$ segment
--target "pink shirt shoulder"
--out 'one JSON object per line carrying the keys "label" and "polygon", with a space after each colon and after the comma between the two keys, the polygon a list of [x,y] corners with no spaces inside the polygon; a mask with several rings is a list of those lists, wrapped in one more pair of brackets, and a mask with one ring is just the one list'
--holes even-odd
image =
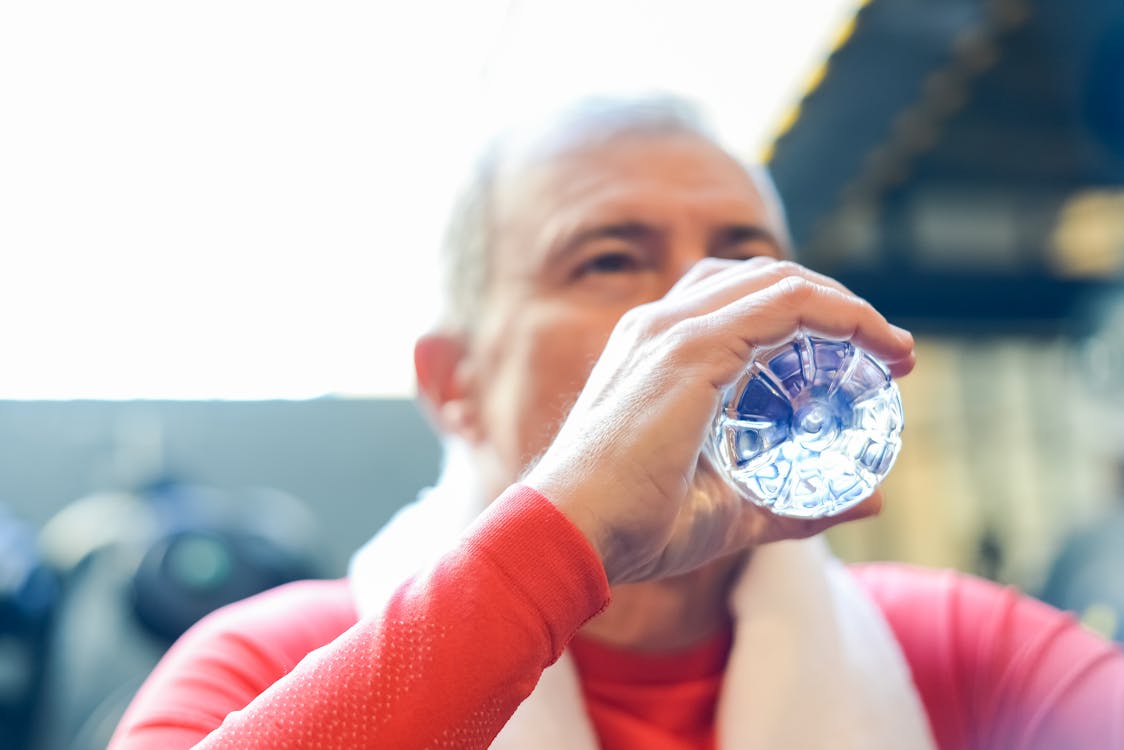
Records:
{"label": "pink shirt shoulder", "polygon": [[1124,748],[1124,651],[1085,630],[1074,618],[1016,590],[953,571],[924,569],[897,564],[871,564],[852,567],[855,576],[879,605],[906,656],[940,748]]}

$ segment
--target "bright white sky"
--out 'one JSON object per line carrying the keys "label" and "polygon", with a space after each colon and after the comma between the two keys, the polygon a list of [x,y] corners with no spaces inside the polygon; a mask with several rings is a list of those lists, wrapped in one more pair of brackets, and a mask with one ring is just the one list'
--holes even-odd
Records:
{"label": "bright white sky", "polygon": [[521,109],[593,90],[659,88],[691,94],[709,107],[730,141],[750,155],[762,149],[858,3],[853,0],[655,2],[651,0],[451,0],[423,2],[247,2],[238,0],[54,2],[39,0],[0,4],[0,398],[307,398],[328,394],[389,396],[412,394],[411,341],[430,319],[434,304],[433,257],[449,189],[468,145],[488,121],[517,117]]}

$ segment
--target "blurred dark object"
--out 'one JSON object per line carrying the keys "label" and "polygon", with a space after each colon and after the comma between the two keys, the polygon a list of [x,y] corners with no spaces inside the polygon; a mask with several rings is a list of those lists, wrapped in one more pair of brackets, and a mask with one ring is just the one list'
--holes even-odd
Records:
{"label": "blurred dark object", "polygon": [[107,493],[82,498],[61,511],[42,529],[41,546],[47,558],[62,572],[66,591],[51,630],[40,731],[31,747],[46,750],[85,750],[104,747],[133,694],[170,644],[199,618],[222,606],[289,581],[317,576],[314,517],[300,500],[275,490],[225,491],[169,481],[156,484],[141,494]]}
{"label": "blurred dark object", "polygon": [[1121,294],[1105,301],[1090,312],[1090,318],[1096,322],[1096,331],[1084,341],[1082,370],[1087,386],[1099,405],[1096,416],[1105,423],[1097,430],[1104,438],[1103,450],[1116,467],[1115,483],[1116,501],[1109,514],[1071,535],[1064,543],[1050,570],[1041,596],[1046,602],[1078,614],[1086,624],[1108,637],[1124,643],[1124,289]]}
{"label": "blurred dark object", "polygon": [[1117,295],[1100,300],[1100,304],[1091,307],[1088,317],[1095,322],[1096,330],[1084,340],[1082,348],[1082,370],[1090,390],[1104,406],[1105,418],[1111,420],[1116,429],[1107,431],[1113,433],[1119,456],[1124,458],[1124,284]]}
{"label": "blurred dark object", "polygon": [[980,535],[977,544],[976,562],[974,568],[976,574],[990,580],[1000,580],[1004,559],[1004,551],[1002,542],[995,524],[986,523]]}
{"label": "blurred dark object", "polygon": [[804,261],[841,279],[891,317],[925,332],[993,331],[1023,333],[1084,332],[1081,311],[1088,300],[1114,288],[1124,272],[1124,4],[1117,0],[873,0],[858,13],[852,34],[834,51],[815,87],[806,93],[792,127],[777,139],[769,164],[788,206],[794,236]]}
{"label": "blurred dark object", "polygon": [[132,578],[133,609],[139,621],[151,632],[170,643],[204,615],[226,604],[291,581],[314,577],[310,560],[295,557],[292,551],[256,534],[244,530],[197,527],[177,529],[157,539],[141,560]]}
{"label": "blurred dark object", "polygon": [[1107,637],[1124,644],[1124,498],[1112,516],[1099,520],[1097,524],[1074,535],[1065,543],[1050,572],[1041,595],[1044,601],[1062,609],[1073,611],[1090,627]]}
{"label": "blurred dark object", "polygon": [[1085,98],[1085,114],[1092,130],[1105,145],[1119,154],[1124,154],[1124,22],[1107,31],[1095,53]]}
{"label": "blurred dark object", "polygon": [[39,551],[34,531],[31,527],[10,515],[0,505],[0,739],[0,746],[18,748],[27,744],[34,723],[42,692],[49,626],[58,604],[59,588],[55,575],[44,563]]}

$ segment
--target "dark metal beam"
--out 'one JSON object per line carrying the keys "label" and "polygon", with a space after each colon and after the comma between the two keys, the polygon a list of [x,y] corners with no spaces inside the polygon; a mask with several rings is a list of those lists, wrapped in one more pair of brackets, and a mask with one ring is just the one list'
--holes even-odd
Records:
{"label": "dark metal beam", "polygon": [[1124,289],[1124,280],[1104,279],[1065,280],[1039,274],[1029,275],[930,273],[915,270],[898,272],[841,270],[834,274],[840,281],[865,298],[890,319],[911,326],[916,332],[957,334],[987,332],[1085,334],[1090,328],[1089,312],[1098,301]]}

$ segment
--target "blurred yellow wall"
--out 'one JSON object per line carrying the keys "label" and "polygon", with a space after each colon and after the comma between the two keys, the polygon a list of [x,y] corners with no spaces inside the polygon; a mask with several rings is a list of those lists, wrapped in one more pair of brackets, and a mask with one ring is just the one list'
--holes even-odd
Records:
{"label": "blurred yellow wall", "polygon": [[[1095,401],[1082,375],[1080,352],[1072,340],[1060,338],[992,337],[977,339],[923,339],[918,341],[918,367],[900,383],[906,420],[902,451],[884,486],[887,501],[880,517],[831,531],[832,544],[841,557],[850,561],[890,559],[984,573],[1031,590],[1038,589],[1063,538],[1074,528],[1089,525],[1115,501],[1114,466],[1124,452],[1114,441],[1114,421],[1124,419],[1124,410]],[[980,560],[980,542],[989,528],[1002,553],[994,571]]]}

